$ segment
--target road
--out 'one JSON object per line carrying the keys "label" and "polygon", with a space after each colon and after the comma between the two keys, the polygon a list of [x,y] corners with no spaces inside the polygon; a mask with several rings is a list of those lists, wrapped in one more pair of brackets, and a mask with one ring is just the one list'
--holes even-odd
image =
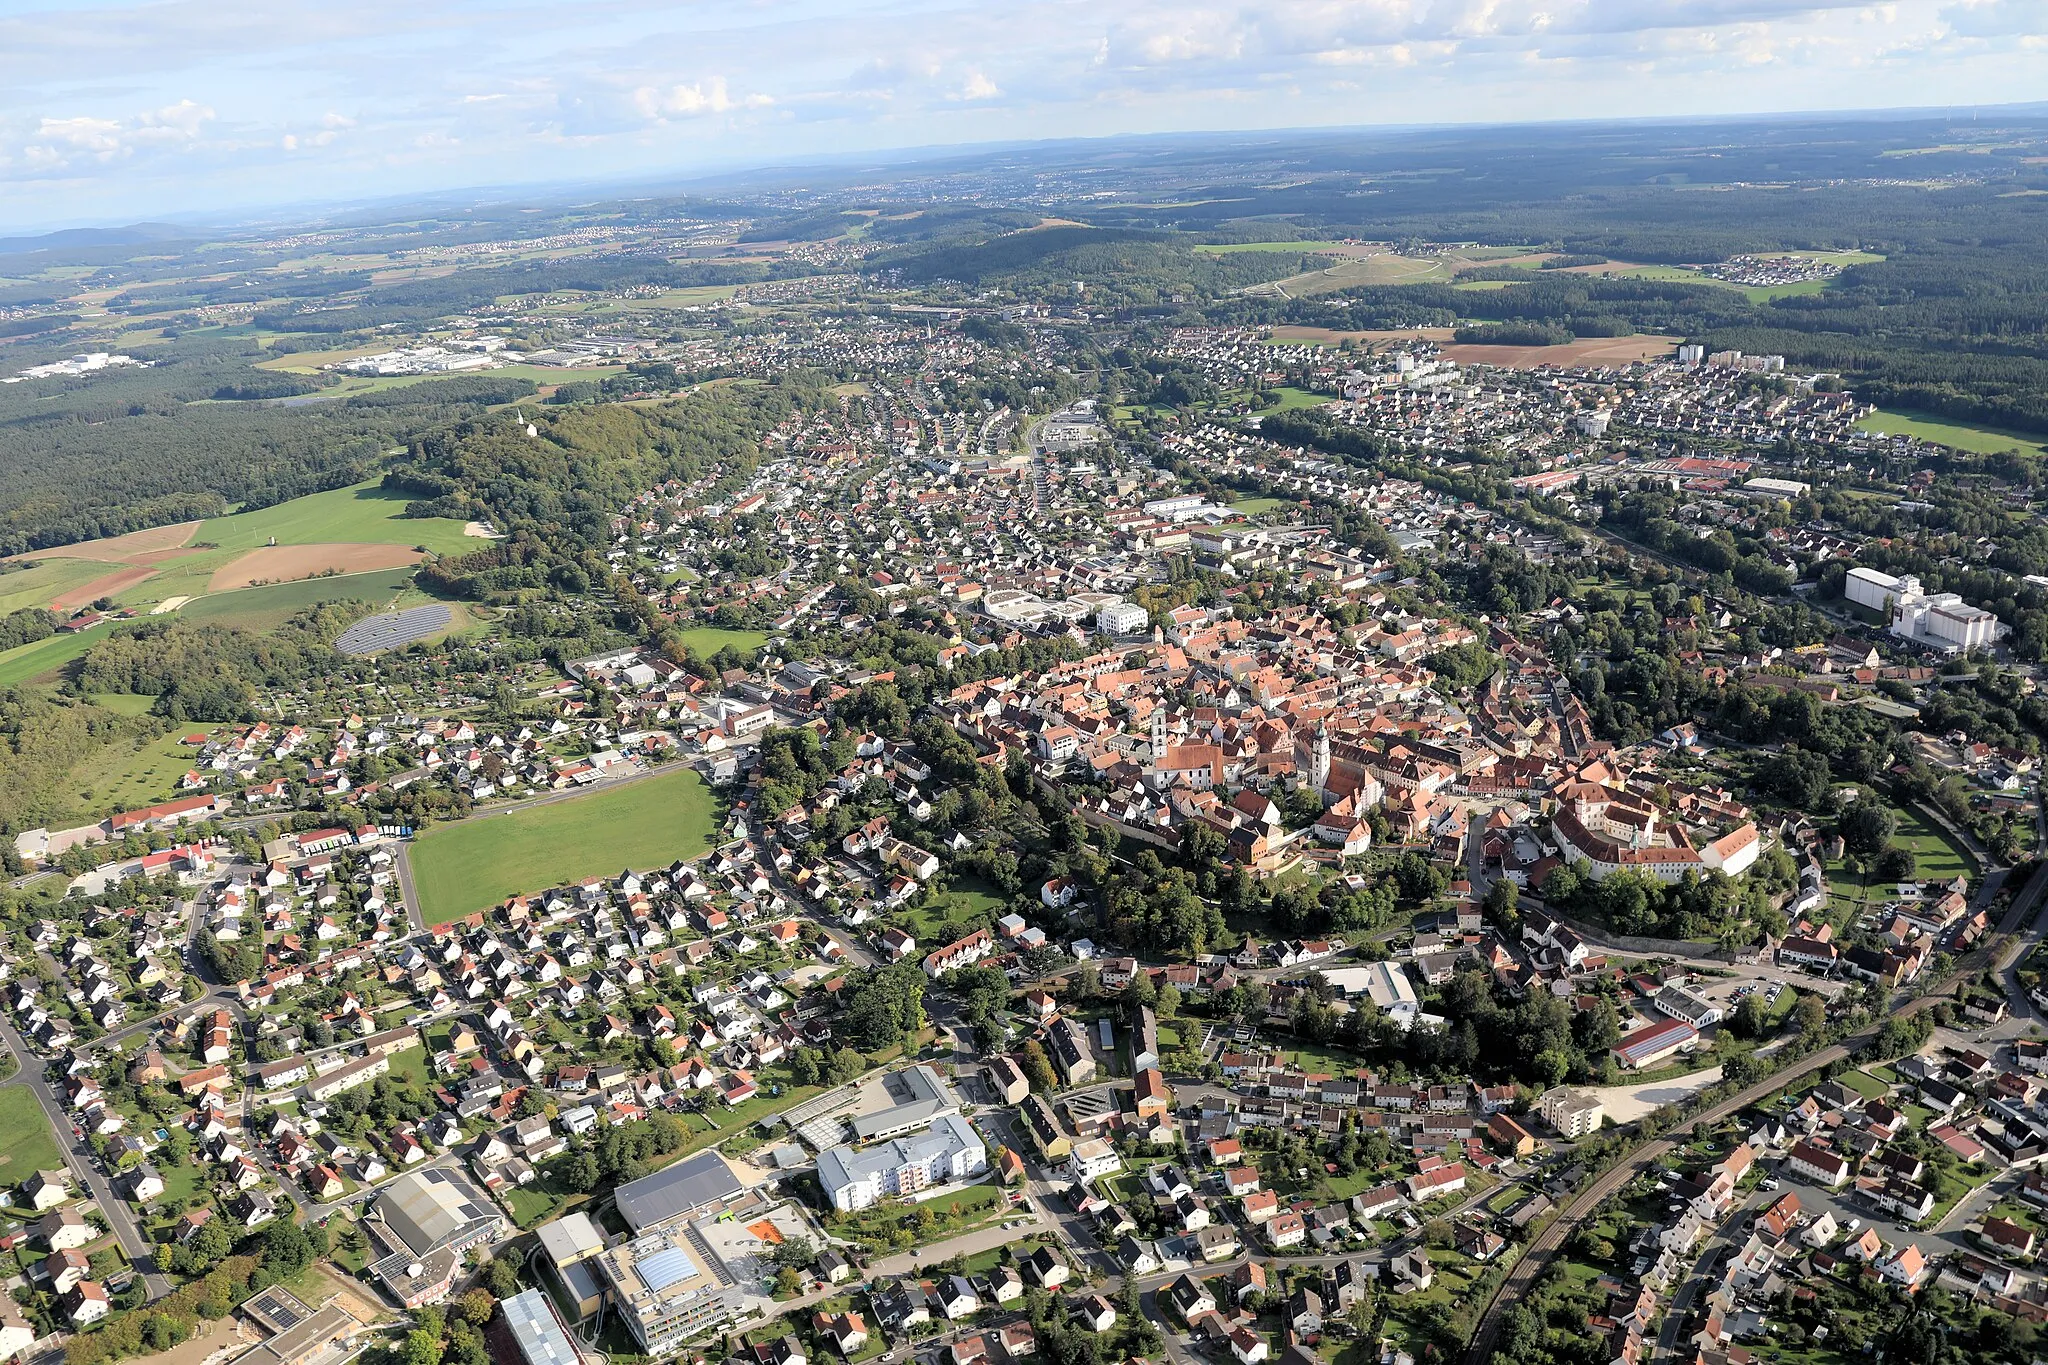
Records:
{"label": "road", "polygon": [[63,1157],[81,1186],[95,1200],[129,1260],[142,1275],[149,1299],[153,1300],[171,1291],[170,1282],[158,1271],[153,1248],[124,1201],[117,1196],[108,1178],[102,1174],[85,1139],[73,1137],[74,1125],[60,1098],[44,1077],[44,1062],[23,1040],[10,1020],[0,1015],[0,1037],[17,1063],[17,1073],[0,1087],[26,1086],[41,1105]]}
{"label": "road", "polygon": [[[1578,1193],[1552,1222],[1529,1243],[1482,1314],[1467,1349],[1467,1365],[1486,1365],[1494,1350],[1507,1309],[1529,1296],[1557,1253],[1607,1199],[1674,1149],[1676,1142],[1702,1124],[1710,1126],[1818,1070],[1851,1056],[1852,1046],[1839,1043],[1812,1054],[1668,1130],[1668,1136],[1644,1143]],[[2023,934],[2018,929],[2037,911],[2048,884],[2048,864],[2044,864],[2015,897],[1994,942],[1965,956],[1954,976],[1956,982],[1969,981],[1988,965],[2004,971],[2041,937],[2038,924]],[[1902,1018],[1916,1016],[1946,996],[1931,994],[1910,999],[1895,999],[1890,1015]],[[1876,1035],[1877,1025],[1849,1042],[1859,1049]]]}

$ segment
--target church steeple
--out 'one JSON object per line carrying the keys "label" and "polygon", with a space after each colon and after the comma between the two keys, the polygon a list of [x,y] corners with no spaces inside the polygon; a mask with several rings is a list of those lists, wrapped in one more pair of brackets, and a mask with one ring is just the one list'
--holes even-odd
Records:
{"label": "church steeple", "polygon": [[1331,745],[1326,722],[1319,721],[1316,731],[1310,770],[1310,786],[1320,800],[1325,800],[1331,768]]}

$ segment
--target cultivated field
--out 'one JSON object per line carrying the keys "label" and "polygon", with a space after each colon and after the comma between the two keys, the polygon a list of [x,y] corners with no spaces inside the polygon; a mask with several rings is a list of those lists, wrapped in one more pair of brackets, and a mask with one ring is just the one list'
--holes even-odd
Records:
{"label": "cultivated field", "polygon": [[105,596],[125,607],[151,607],[176,598],[198,599],[255,585],[395,568],[417,562],[425,551],[453,556],[478,548],[463,522],[445,518],[407,519],[402,515],[410,497],[369,483],[298,498],[269,508],[66,546],[19,558],[35,566],[13,575],[0,575],[0,610],[38,604],[69,612]]}
{"label": "cultivated field", "polygon": [[218,569],[209,580],[208,591],[215,593],[269,583],[283,583],[330,573],[348,574],[400,567],[417,562],[424,556],[413,548],[395,545],[357,544],[315,544],[311,545],[281,545],[253,550]]}
{"label": "cultivated field", "polygon": [[693,769],[679,768],[617,787],[508,813],[436,826],[413,843],[410,860],[426,923],[444,923],[501,902],[512,895],[533,892],[599,875],[612,876],[627,868],[646,869],[709,850],[718,828],[718,806],[713,794]]}
{"label": "cultivated field", "polygon": [[355,599],[384,606],[412,588],[412,570],[402,568],[366,573],[329,576],[206,595],[180,608],[180,614],[188,619],[206,621],[258,631],[275,628],[297,612],[319,603]]}

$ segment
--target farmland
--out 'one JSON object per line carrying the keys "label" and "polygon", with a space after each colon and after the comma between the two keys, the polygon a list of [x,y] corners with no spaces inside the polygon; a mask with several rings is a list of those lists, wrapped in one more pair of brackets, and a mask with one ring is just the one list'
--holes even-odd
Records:
{"label": "farmland", "polygon": [[718,827],[718,809],[713,795],[696,771],[681,768],[602,791],[437,827],[416,840],[410,855],[425,922],[445,923],[523,893],[599,875],[615,875],[623,868],[648,868],[701,853],[710,848]]}
{"label": "farmland", "polygon": [[180,609],[184,618],[258,630],[274,628],[295,613],[320,602],[359,599],[381,606],[411,588],[413,573],[408,567],[377,572],[320,577],[204,596]]}

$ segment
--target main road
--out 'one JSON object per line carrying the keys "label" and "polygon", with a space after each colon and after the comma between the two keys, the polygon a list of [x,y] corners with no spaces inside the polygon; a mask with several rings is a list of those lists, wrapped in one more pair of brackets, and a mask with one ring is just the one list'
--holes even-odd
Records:
{"label": "main road", "polygon": [[[1688,1136],[1696,1127],[1713,1125],[1818,1070],[1845,1059],[1875,1036],[1880,1024],[1851,1040],[1821,1050],[1668,1129],[1668,1136],[1645,1142],[1579,1192],[1550,1224],[1529,1243],[1481,1315],[1466,1353],[1467,1365],[1486,1365],[1493,1353],[1508,1308],[1526,1299],[1559,1251],[1605,1201],[1676,1148],[1674,1139]],[[2019,931],[2048,888],[2048,864],[2043,864],[2016,896],[1992,943],[1971,953],[1960,962],[1953,978],[1958,982],[1968,981],[1989,966],[2003,973],[2040,934],[2039,924],[2022,935]],[[1895,1002],[1890,1017],[1910,1018],[1930,1008],[1944,997],[1928,995]]]}

